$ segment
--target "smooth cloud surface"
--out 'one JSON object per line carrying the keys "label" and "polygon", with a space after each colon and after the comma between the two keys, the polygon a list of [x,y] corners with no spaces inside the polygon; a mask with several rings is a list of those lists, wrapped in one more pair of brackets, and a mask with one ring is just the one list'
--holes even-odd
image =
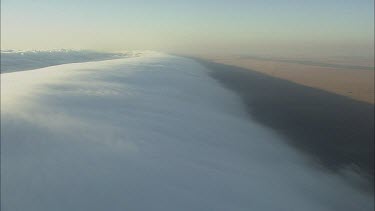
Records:
{"label": "smooth cloud surface", "polygon": [[282,138],[248,118],[239,97],[222,87],[207,74],[209,70],[189,59],[156,53],[145,53],[142,57],[78,64],[70,64],[28,71],[2,74],[1,79],[1,147],[2,177],[1,193],[3,210],[199,210],[322,210],[372,210],[374,205],[371,197],[348,185],[337,176],[312,167],[311,162],[285,144]]}

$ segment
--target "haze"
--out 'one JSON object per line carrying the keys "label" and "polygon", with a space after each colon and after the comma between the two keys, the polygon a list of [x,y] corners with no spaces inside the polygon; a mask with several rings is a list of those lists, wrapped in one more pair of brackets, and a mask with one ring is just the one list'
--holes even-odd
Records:
{"label": "haze", "polygon": [[373,56],[374,44],[374,17],[373,10],[374,2],[370,0],[345,0],[289,1],[285,0],[263,1],[232,0],[232,1],[215,0],[197,1],[199,0],[181,1],[154,0],[145,2],[126,0],[109,0],[105,1],[93,0],[84,0],[80,1],[68,0],[61,1],[53,0],[3,0],[1,4],[1,49],[40,49],[63,48],[86,49],[114,51],[148,49],[168,52],[198,54],[206,53],[215,54],[262,54],[284,56],[314,56],[318,55],[341,56]]}

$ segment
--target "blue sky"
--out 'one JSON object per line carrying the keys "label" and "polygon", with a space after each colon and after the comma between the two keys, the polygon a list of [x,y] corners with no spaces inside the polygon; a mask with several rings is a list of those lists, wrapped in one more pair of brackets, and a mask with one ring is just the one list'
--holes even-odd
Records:
{"label": "blue sky", "polygon": [[309,1],[293,0],[225,0],[191,0],[187,1],[177,0],[172,1],[162,0],[135,1],[125,0],[83,0],[79,1],[71,0],[2,0],[1,5],[2,37],[1,42],[2,48],[33,49],[44,48],[82,48],[108,50],[149,49],[177,52],[208,53],[221,51],[245,53],[263,53],[270,52],[276,54],[318,54],[322,51],[331,54],[369,54],[373,48],[374,32],[374,14],[373,10],[374,2],[367,0],[314,0]]}

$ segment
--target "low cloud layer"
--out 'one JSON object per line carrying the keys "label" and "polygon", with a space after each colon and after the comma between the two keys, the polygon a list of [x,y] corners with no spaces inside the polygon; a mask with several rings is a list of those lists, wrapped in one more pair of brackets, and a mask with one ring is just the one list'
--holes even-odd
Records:
{"label": "low cloud layer", "polygon": [[146,53],[140,57],[90,63],[70,64],[28,71],[3,74],[1,80],[1,121],[2,161],[1,209],[6,210],[201,210],[351,210],[372,210],[374,206],[372,196],[357,189],[336,175],[327,173],[313,162],[287,145],[283,139],[272,131],[259,125],[248,116],[238,96],[223,87],[208,75],[209,70],[189,59],[156,53]]}
{"label": "low cloud layer", "polygon": [[62,49],[58,50],[51,50],[39,51],[41,50],[29,51],[5,50],[1,50],[1,73],[18,71],[25,70],[35,69],[50,66],[71,63],[84,62],[105,60],[125,57],[132,56],[131,54],[119,53],[107,53],[84,50],[69,50]]}

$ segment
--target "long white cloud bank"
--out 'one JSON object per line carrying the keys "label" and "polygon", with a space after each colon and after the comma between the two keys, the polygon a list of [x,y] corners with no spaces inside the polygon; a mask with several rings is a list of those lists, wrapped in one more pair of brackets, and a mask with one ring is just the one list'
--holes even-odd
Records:
{"label": "long white cloud bank", "polygon": [[147,53],[140,57],[96,62],[69,64],[22,72],[6,73],[1,75],[1,183],[2,211],[23,210],[34,211],[47,210],[81,210],[179,210],[216,210],[289,210],[318,211],[331,210],[373,210],[373,200],[371,196],[349,185],[339,176],[325,172],[286,144],[278,135],[254,122],[249,118],[239,98],[233,93],[225,89],[207,74],[209,70],[189,59],[156,53]]}

